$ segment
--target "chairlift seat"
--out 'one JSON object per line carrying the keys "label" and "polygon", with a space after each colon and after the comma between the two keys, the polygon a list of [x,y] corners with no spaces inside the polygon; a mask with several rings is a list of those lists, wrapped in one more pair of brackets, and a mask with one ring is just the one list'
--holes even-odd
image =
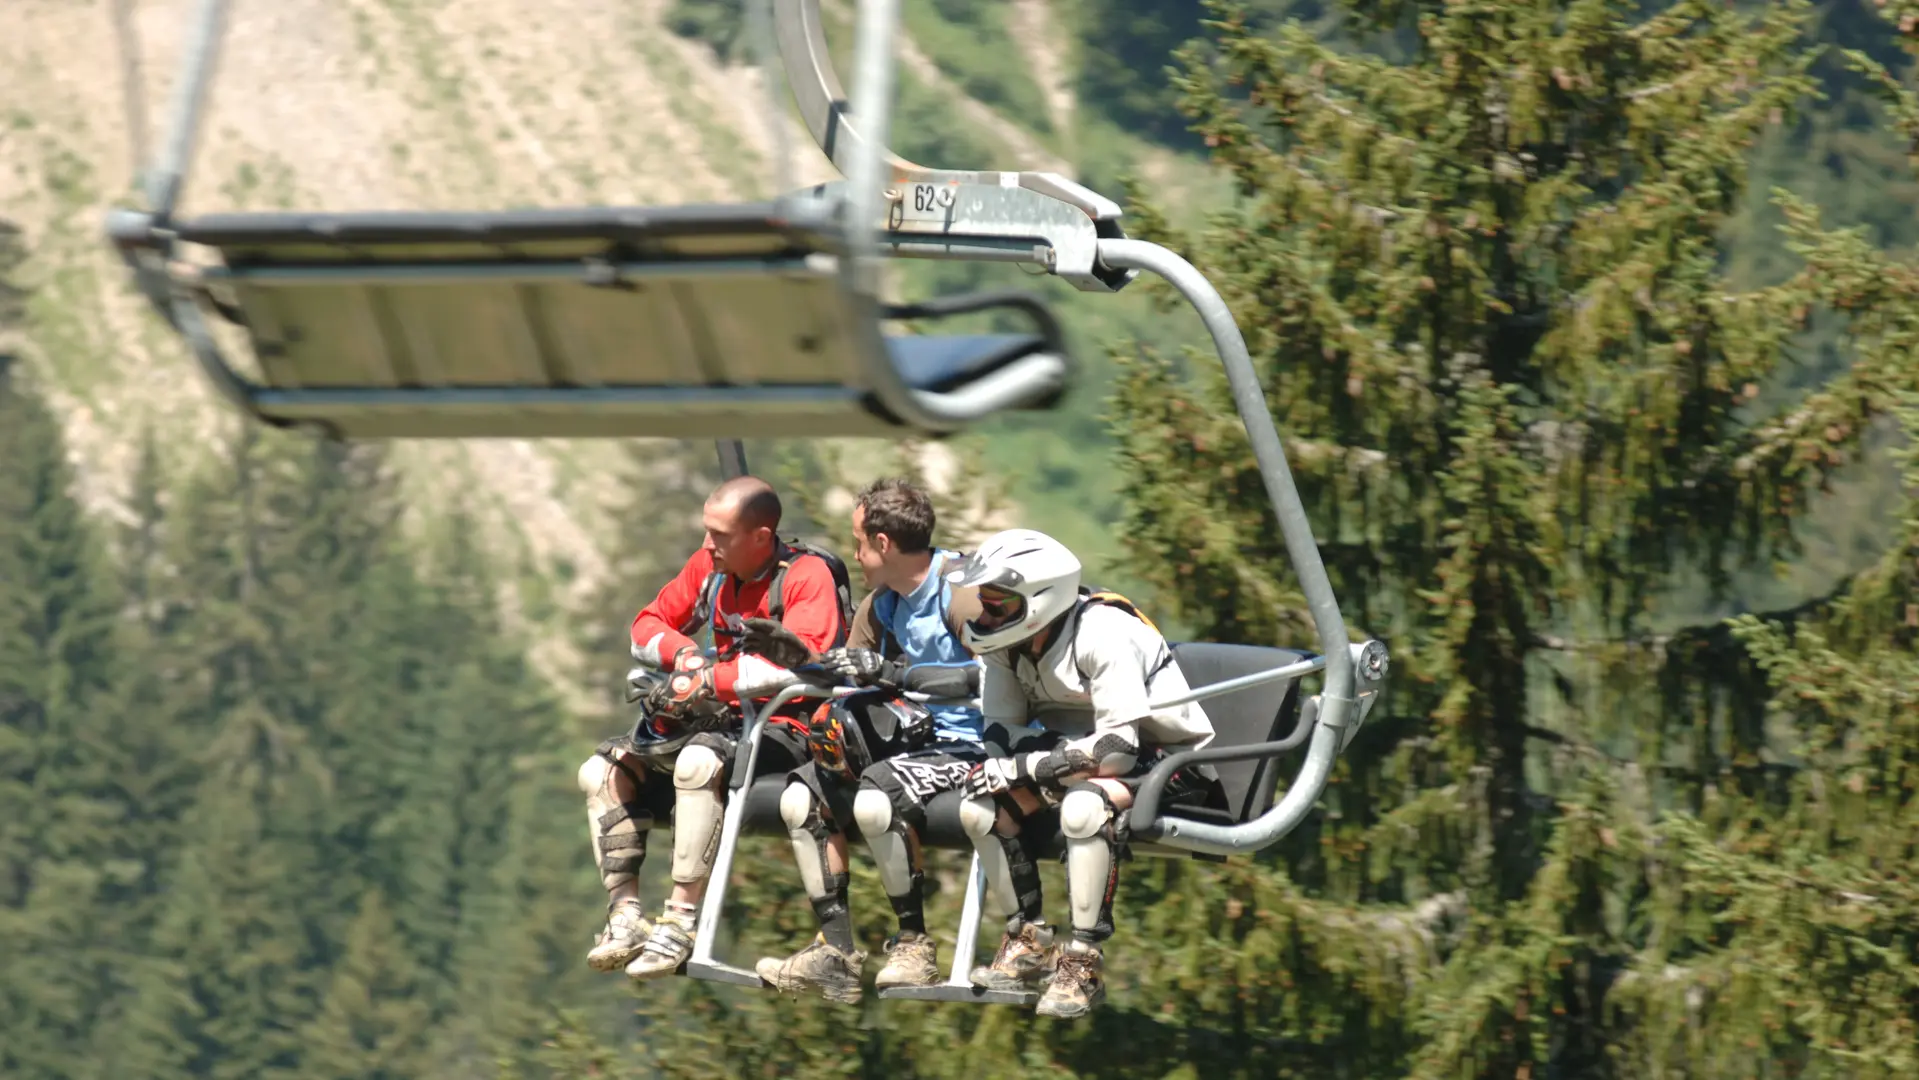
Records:
{"label": "chairlift seat", "polygon": [[[1295,729],[1301,704],[1297,677],[1227,692],[1201,702],[1217,733],[1209,748],[1243,747],[1282,740]],[[1167,807],[1164,812],[1181,818],[1231,826],[1255,819],[1270,807],[1285,764],[1275,757],[1213,764],[1226,796],[1228,808]],[[1211,642],[1184,642],[1173,645],[1173,654],[1190,686],[1197,687],[1272,669],[1315,657],[1310,651]],[[959,822],[960,792],[941,792],[928,803],[923,845],[933,849],[966,852],[973,849]],[[758,778],[748,788],[742,823],[743,831],[785,836],[786,830],[777,805],[786,782],[781,774]],[[1043,837],[1035,856],[1054,859],[1064,852],[1064,837],[1058,832],[1055,811],[1029,818],[1027,826]],[[860,839],[849,808],[841,808],[837,816],[851,839]],[[1140,844],[1141,854],[1157,854],[1152,845]]]}
{"label": "chairlift seat", "polygon": [[[1002,409],[1051,409],[1062,395],[1070,369],[1059,326],[1045,306],[1027,295],[992,291],[890,309],[850,289],[841,271],[839,229],[803,204],[766,202],[650,208],[576,208],[509,211],[213,214],[174,223],[179,240],[211,249],[219,259],[197,275],[209,299],[249,334],[263,380],[244,387],[247,408],[269,423],[314,425],[348,439],[408,437],[811,437],[944,435]],[[944,317],[1018,307],[1037,324],[1034,332],[932,335],[885,332],[881,319]],[[130,250],[145,242],[135,223],[113,233]],[[215,382],[237,381],[229,368]]]}

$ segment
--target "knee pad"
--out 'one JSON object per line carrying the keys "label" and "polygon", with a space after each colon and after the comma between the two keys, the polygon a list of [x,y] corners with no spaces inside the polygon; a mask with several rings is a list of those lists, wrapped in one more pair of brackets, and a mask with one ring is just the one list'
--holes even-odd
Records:
{"label": "knee pad", "polygon": [[576,778],[579,788],[583,794],[592,795],[604,789],[610,778],[613,768],[612,763],[603,756],[596,753],[587,758],[579,767]]}
{"label": "knee pad", "polygon": [[803,783],[791,782],[784,788],[779,803],[780,816],[790,832],[807,831],[814,810],[815,802],[811,792]]}
{"label": "knee pad", "polygon": [[703,881],[711,869],[720,839],[722,810],[718,781],[723,765],[720,755],[710,747],[693,743],[682,749],[675,762],[673,779],[676,790],[672,876],[675,883],[686,884]]}
{"label": "knee pad", "polygon": [[653,824],[653,817],[645,805],[637,800],[637,792],[627,792],[623,797],[637,801],[622,801],[623,796],[612,782],[615,770],[626,771],[620,764],[596,753],[580,765],[576,779],[586,798],[590,837],[604,886],[609,892],[631,885],[635,880],[646,853],[647,834]]}
{"label": "knee pad", "polygon": [[855,821],[863,836],[870,841],[875,835],[891,830],[896,820],[892,799],[887,793],[875,787],[862,787],[856,794],[853,808]]}
{"label": "knee pad", "polygon": [[1081,840],[1093,838],[1110,825],[1115,816],[1115,808],[1103,787],[1095,784],[1081,784],[1068,789],[1060,805],[1060,824],[1063,834],[1070,840]]}
{"label": "knee pad", "polygon": [[912,852],[906,839],[907,825],[895,811],[893,796],[878,787],[864,786],[855,795],[854,816],[862,836],[872,853],[885,890],[898,912],[903,898],[916,897],[908,903],[909,909],[916,909],[923,874],[913,864]]}
{"label": "knee pad", "polygon": [[1041,887],[1037,868],[1019,835],[999,835],[996,831],[1000,808],[992,799],[967,799],[960,804],[960,820],[963,829],[972,841],[986,875],[989,890],[997,901],[1002,915],[1038,922],[1042,909]]}
{"label": "knee pad", "polygon": [[986,839],[994,830],[998,815],[998,807],[992,800],[984,798],[965,799],[960,805],[959,818],[963,831],[976,842]]}
{"label": "knee pad", "polygon": [[717,752],[709,747],[695,742],[683,747],[677,756],[674,767],[673,780],[675,787],[682,791],[710,787],[719,776],[724,763]]}
{"label": "knee pad", "polygon": [[818,799],[804,781],[792,780],[783,790],[780,801],[780,812],[787,829],[803,884],[817,914],[824,919],[844,906],[843,896],[848,885],[848,874],[831,874],[828,859],[828,843],[835,830],[821,813]]}

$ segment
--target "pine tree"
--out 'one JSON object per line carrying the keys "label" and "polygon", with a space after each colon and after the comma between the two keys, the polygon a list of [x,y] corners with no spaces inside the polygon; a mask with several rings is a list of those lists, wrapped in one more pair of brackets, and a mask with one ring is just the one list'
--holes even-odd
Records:
{"label": "pine tree", "polygon": [[[1653,605],[1674,579],[1696,574],[1722,593],[1732,568],[1789,556],[1812,491],[1839,468],[1913,367],[1897,350],[1863,352],[1849,370],[1790,407],[1759,409],[1753,399],[1790,364],[1792,338],[1820,306],[1858,314],[1880,309],[1857,238],[1825,233],[1804,203],[1779,196],[1803,270],[1778,286],[1733,296],[1720,277],[1721,228],[1739,204],[1752,143],[1813,90],[1801,37],[1809,5],[1676,3],[1645,14],[1623,3],[1345,4],[1353,33],[1414,31],[1403,63],[1324,44],[1298,24],[1263,37],[1223,3],[1209,26],[1217,59],[1185,51],[1184,107],[1243,197],[1201,236],[1178,236],[1149,205],[1129,210],[1130,231],[1182,251],[1218,285],[1247,336],[1351,629],[1393,646],[1393,694],[1341,762],[1319,812],[1275,851],[1276,864],[1160,869],[1158,884],[1130,877],[1123,939],[1153,931],[1163,951],[1114,997],[1144,1011],[1163,1001],[1190,1029],[1216,1029],[1230,1051],[1273,1046],[1277,1069],[1379,1075],[1634,1076],[1607,1046],[1638,1024],[1674,1024],[1672,1012],[1634,1018],[1608,1006],[1610,988],[1646,974],[1651,810],[1730,777],[1668,772],[1660,754],[1726,719],[1697,707],[1704,675],[1682,649],[1647,662]],[[1134,566],[1207,638],[1300,645],[1314,640],[1217,364],[1203,357],[1193,379],[1151,354],[1131,357],[1117,404]],[[1737,661],[1712,677],[1740,681]]]}
{"label": "pine tree", "polygon": [[20,381],[9,357],[0,358],[0,527],[0,936],[7,958],[0,968],[0,1072],[45,1076],[86,1075],[88,1039],[115,999],[117,953],[130,946],[119,920],[127,905],[125,893],[141,879],[143,850],[127,829],[136,829],[137,809],[126,796],[136,762],[125,754],[117,730],[128,719],[115,708],[109,678],[116,658],[115,587],[91,527],[70,491],[73,479],[57,422],[37,395]]}
{"label": "pine tree", "polygon": [[423,1075],[431,1063],[426,1044],[431,1011],[408,949],[377,889],[364,895],[348,934],[345,952],[334,967],[320,1010],[302,1033],[303,1052],[299,1072],[302,1077],[365,1080],[406,1080]]}
{"label": "pine tree", "polygon": [[300,1062],[300,1031],[315,1010],[317,993],[335,911],[322,915],[331,871],[315,833],[331,780],[323,748],[310,725],[296,654],[304,639],[288,644],[285,608],[275,590],[297,566],[276,544],[288,532],[274,510],[298,484],[297,455],[285,441],[262,442],[255,428],[243,427],[229,459],[186,485],[168,547],[181,615],[156,645],[176,663],[167,692],[196,728],[194,800],[181,821],[152,941],[135,967],[136,994],[107,1057],[113,1068],[154,1076],[252,1077],[292,1069]]}

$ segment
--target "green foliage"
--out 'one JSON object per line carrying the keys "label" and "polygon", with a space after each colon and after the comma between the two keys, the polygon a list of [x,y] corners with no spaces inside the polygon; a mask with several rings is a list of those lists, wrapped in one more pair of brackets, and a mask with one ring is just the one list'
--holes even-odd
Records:
{"label": "green foliage", "polygon": [[[935,65],[967,94],[1039,134],[1052,134],[1053,125],[1028,54],[1013,37],[1006,20],[1010,4],[962,0],[906,0],[902,13],[904,27]],[[964,168],[969,166],[948,164],[944,157],[911,158],[936,168]],[[942,104],[949,115],[954,111],[951,99]]]}
{"label": "green foliage", "polygon": [[6,940],[6,978],[0,981],[0,1070],[10,1075],[71,1076],[88,1074],[71,1056],[106,1021],[101,986],[115,983],[116,952],[131,944],[109,918],[119,893],[136,887],[142,871],[138,812],[120,783],[139,764],[115,744],[114,686],[108,678],[116,644],[113,582],[71,489],[73,481],[55,419],[33,392],[21,384],[11,358],[0,356],[0,523],[0,940]]}
{"label": "green foliage", "polygon": [[[1282,845],[1289,878],[1329,900],[1415,906],[1432,895],[1464,895],[1473,917],[1424,981],[1350,986],[1341,1008],[1396,1018],[1381,1032],[1314,1033],[1343,1056],[1397,1045],[1410,1075],[1629,1075],[1637,1053],[1692,1076],[1755,1020],[1745,1001],[1684,1013],[1691,1051],[1656,1043],[1651,1031],[1678,1032],[1675,1000],[1638,1014],[1610,986],[1657,983],[1664,957],[1697,953],[1731,968],[1743,959],[1697,918],[1673,922],[1664,870],[1649,868],[1654,810],[1698,810],[1702,790],[1759,794],[1776,751],[1753,707],[1754,666],[1711,629],[1675,636],[1656,660],[1637,651],[1654,600],[1677,576],[1697,574],[1722,595],[1737,568],[1793,554],[1811,495],[1830,482],[1901,387],[1914,385],[1905,270],[1884,266],[1861,235],[1826,231],[1806,200],[1774,191],[1795,271],[1742,294],[1724,280],[1725,229],[1742,206],[1749,151],[1772,125],[1814,94],[1805,4],[1673,4],[1645,16],[1605,3],[1366,7],[1381,28],[1416,16],[1419,39],[1399,63],[1335,49],[1299,24],[1257,35],[1246,12],[1219,7],[1212,51],[1186,50],[1182,101],[1244,197],[1199,236],[1168,228],[1141,198],[1133,230],[1183,251],[1216,282],[1245,329],[1350,627],[1393,644],[1393,697],[1342,762],[1323,814]],[[1121,465],[1136,566],[1208,636],[1265,642],[1312,640],[1224,382],[1204,367],[1191,380],[1151,353],[1120,360]],[[1791,370],[1791,341],[1816,309],[1844,312],[1851,365],[1791,403],[1756,403],[1756,388]],[[1708,813],[1694,820],[1710,851],[1771,823]],[[1284,955],[1273,962],[1292,977],[1315,967]],[[1689,748],[1684,771],[1661,768],[1678,746]],[[1670,881],[1699,881],[1685,859]],[[1781,943],[1782,964],[1811,962]]]}

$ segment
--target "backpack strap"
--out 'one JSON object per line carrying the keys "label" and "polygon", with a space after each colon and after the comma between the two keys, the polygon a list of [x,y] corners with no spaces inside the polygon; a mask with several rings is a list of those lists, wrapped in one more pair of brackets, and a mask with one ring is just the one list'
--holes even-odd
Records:
{"label": "backpack strap", "polygon": [[1156,624],[1123,595],[1109,590],[1092,590],[1082,587],[1080,602],[1072,615],[1069,649],[1074,671],[1079,674],[1083,682],[1090,681],[1089,677],[1080,665],[1077,644],[1081,616],[1089,606],[1098,605],[1119,608],[1138,619],[1161,636],[1162,642],[1157,660],[1144,676],[1143,683],[1149,688],[1156,677],[1174,662],[1172,652]]}
{"label": "backpack strap", "polygon": [[850,589],[843,579],[844,566],[812,546],[798,541],[781,540],[779,549],[777,567],[769,587],[768,612],[771,619],[782,624],[785,609],[783,587],[786,574],[797,559],[809,555],[816,557],[826,566],[833,581],[839,615],[839,627],[830,648],[844,645],[850,633],[853,612],[850,605]]}
{"label": "backpack strap", "polygon": [[718,599],[723,588],[725,575],[717,570],[710,571],[702,584],[699,598],[696,602],[694,610],[687,621],[679,629],[679,633],[690,638],[697,633],[710,622],[717,607]]}
{"label": "backpack strap", "polygon": [[890,660],[901,651],[901,647],[891,627],[891,620],[897,610],[899,595],[891,589],[883,589],[873,599],[873,613],[881,628],[880,655],[885,659]]}

